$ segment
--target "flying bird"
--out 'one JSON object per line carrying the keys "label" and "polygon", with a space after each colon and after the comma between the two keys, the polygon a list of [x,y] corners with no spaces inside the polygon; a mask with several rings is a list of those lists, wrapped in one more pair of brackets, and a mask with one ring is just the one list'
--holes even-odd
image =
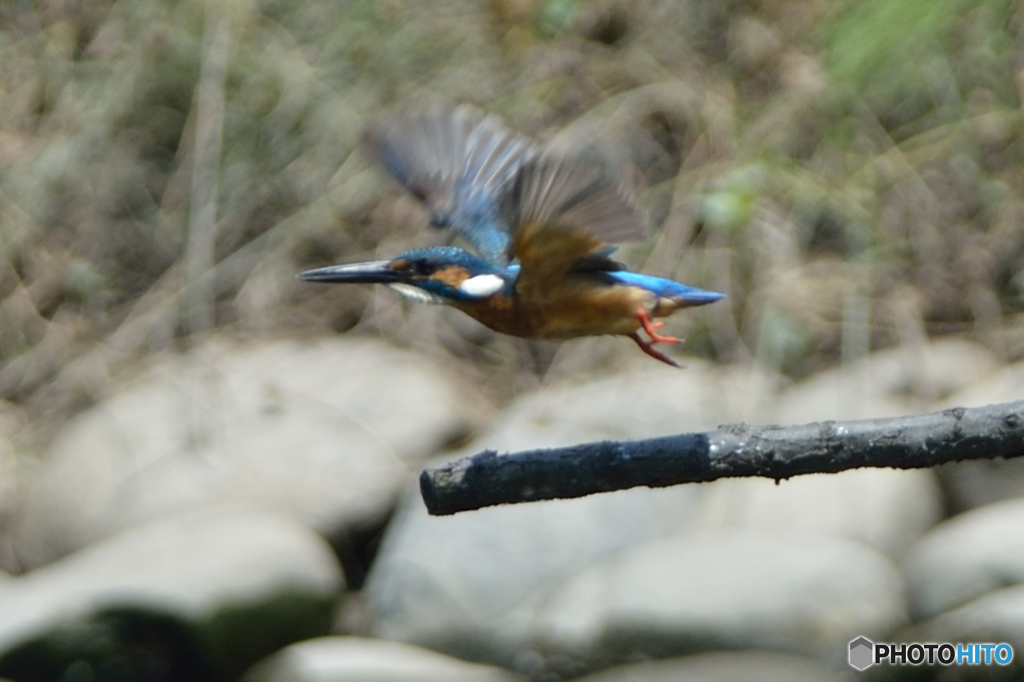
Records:
{"label": "flying bird", "polygon": [[583,153],[574,156],[543,151],[534,141],[508,129],[494,114],[485,116],[467,105],[455,108],[436,107],[393,115],[367,130],[363,139],[370,152],[399,183],[429,209],[431,226],[455,230],[477,253],[448,245],[412,250],[386,260],[329,266],[300,273],[299,278],[316,283],[385,283],[411,299],[455,307],[497,332],[528,339],[562,339],[605,334],[629,336],[646,354],[672,366],[679,365],[653,346],[679,340],[656,332],[665,323],[653,321],[679,309],[711,303],[722,298],[722,294],[631,271],[611,258],[616,243],[645,237],[645,216],[625,189],[598,160]]}

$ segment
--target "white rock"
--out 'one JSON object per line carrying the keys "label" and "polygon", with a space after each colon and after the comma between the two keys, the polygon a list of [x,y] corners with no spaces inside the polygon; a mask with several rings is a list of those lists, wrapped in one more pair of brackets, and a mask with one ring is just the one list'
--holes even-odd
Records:
{"label": "white rock", "polygon": [[[794,618],[793,630],[783,633],[766,618],[729,642],[729,647],[758,645],[753,629],[763,628],[766,646],[776,634],[795,651],[798,628],[831,632],[815,654],[835,644],[831,656],[843,656],[848,640],[837,642],[860,627],[880,634],[903,622],[903,599],[895,569],[871,549],[841,539],[853,539],[897,555],[938,519],[940,501],[930,472],[857,471],[837,476],[801,477],[776,486],[770,481],[727,481],[654,490],[643,488],[571,500],[490,508],[448,517],[428,517],[416,489],[409,492],[388,532],[364,590],[373,635],[416,643],[464,657],[540,674],[576,675],[601,663],[608,592],[601,573],[587,573],[592,566],[621,557],[624,562],[654,540],[703,532],[700,537],[735,537],[737,529],[765,532],[765,542],[745,541],[766,556],[763,560],[751,549],[744,555],[754,584],[760,586],[754,567],[777,556],[795,556],[785,567],[807,561],[808,570],[836,570],[839,577],[819,578],[823,591],[829,580],[854,586],[834,588],[822,612]],[[702,430],[771,410],[774,381],[758,372],[717,369],[698,364],[675,373],[658,367],[570,386],[557,386],[519,397],[498,418],[491,429],[451,458],[491,448],[500,452]],[[551,598],[569,584],[576,585],[571,607],[551,613]],[[794,584],[779,579],[794,601],[808,578],[805,571]],[[740,604],[721,602],[723,618],[742,618],[745,612],[728,613]],[[790,547],[786,532],[800,537],[799,551]],[[833,632],[822,626],[832,616],[838,621]],[[868,577],[847,575],[857,565]],[[717,563],[703,580],[714,579]],[[853,588],[868,590],[856,598]]]}
{"label": "white rock", "polygon": [[217,341],[190,354],[160,357],[137,378],[117,384],[110,398],[76,418],[59,434],[28,491],[18,526],[16,550],[23,565],[35,567],[117,531],[170,513],[222,501],[268,503],[289,511],[331,539],[380,522],[388,513],[404,483],[422,460],[451,438],[469,430],[486,408],[470,389],[416,355],[375,343],[324,339],[310,342],[278,341],[239,344]]}
{"label": "white rock", "polygon": [[522,395],[505,408],[486,433],[455,455],[472,454],[484,448],[506,451],[577,444],[591,440],[645,438],[712,429],[725,422],[763,421],[777,385],[777,378],[753,368],[721,368],[698,361],[690,361],[683,369],[675,370],[654,362],[631,365],[631,370],[595,380],[544,387],[532,393]]}
{"label": "white rock", "polygon": [[695,488],[682,487],[658,490],[638,489],[576,499],[489,508],[445,517],[428,517],[417,490],[410,490],[389,529],[363,591],[372,635],[415,643],[468,659],[486,661],[514,669],[529,668],[537,609],[541,608],[553,589],[576,572],[641,540],[665,536],[684,522],[697,493]]}
{"label": "white rock", "polygon": [[[942,466],[938,471],[954,509],[961,511],[1016,497],[1024,496],[1024,457],[1004,460],[978,460],[953,463]],[[950,407],[954,406],[975,407],[1024,399],[1024,363],[1018,363],[996,371],[984,380],[973,384],[943,401],[938,407]]]}
{"label": "white rock", "polygon": [[222,675],[237,674],[263,656],[292,641],[326,633],[332,620],[334,605],[344,586],[340,568],[329,546],[313,532],[291,519],[266,511],[226,508],[175,516],[125,532],[50,565],[10,581],[0,592],[0,672],[19,680],[27,671],[85,661],[95,668],[111,657],[122,657],[124,666],[145,665],[147,645],[155,648],[165,660],[189,660],[202,669]]}
{"label": "white rock", "polygon": [[904,567],[914,613],[922,617],[931,617],[973,601],[994,590],[1024,582],[1024,544],[1021,540],[1024,526],[1024,499],[1015,499],[982,507],[952,518],[937,526],[911,550]]}
{"label": "white rock", "polygon": [[803,657],[785,653],[761,651],[731,651],[711,653],[626,665],[577,679],[576,682],[677,682],[681,680],[688,682],[745,682],[752,679],[761,682],[838,682],[844,678],[834,670],[816,661]]}
{"label": "white rock", "polygon": [[1020,679],[1024,669],[1019,653],[1024,649],[1024,584],[989,592],[976,600],[917,625],[904,634],[906,641],[932,642],[1009,644],[1013,649],[1014,657],[1011,665],[1006,668],[998,665],[953,667],[946,669],[943,679],[958,680],[995,679],[992,675],[984,674],[996,671],[1003,674],[1005,679]]}
{"label": "white rock", "polygon": [[987,349],[966,341],[951,339],[926,343],[916,347],[908,346],[878,352],[848,366],[820,373],[789,390],[780,397],[777,418],[779,424],[796,424],[825,420],[899,416],[933,410],[934,403],[986,378],[998,369],[1000,363]]}
{"label": "white rock", "polygon": [[902,557],[914,542],[942,518],[943,502],[934,474],[928,470],[857,469],[834,474],[815,474],[795,477],[778,483],[765,479],[726,479],[707,485],[693,525],[701,530],[744,529],[768,532],[797,531],[858,541],[896,558]]}
{"label": "white rock", "polygon": [[[446,517],[428,517],[417,490],[411,490],[388,531],[365,588],[373,635],[416,643],[452,654],[514,668],[530,668],[534,615],[549,593],[572,574],[624,548],[688,528],[703,490],[697,485],[654,490],[642,488],[572,500],[497,507]],[[719,424],[724,413],[741,418],[767,401],[759,399],[771,389],[771,381],[753,370],[722,372],[699,362],[678,371],[650,363],[624,374],[574,385],[553,387],[520,397],[504,410],[491,429],[450,458],[490,449],[505,451],[559,446],[612,438],[645,437],[705,429]]]}
{"label": "white rock", "polygon": [[653,542],[602,562],[567,581],[564,588],[550,597],[537,625],[538,647],[543,652],[575,657],[591,666],[650,657],[658,658],[705,650],[762,648],[803,653],[837,664],[845,660],[847,642],[861,634],[869,637],[887,634],[906,621],[901,578],[893,565],[881,555],[855,543],[797,534],[757,534],[742,532],[721,532],[680,536]]}
{"label": "white rock", "polygon": [[3,569],[17,570],[19,563],[11,550],[13,539],[11,531],[14,516],[26,482],[24,462],[19,457],[14,442],[15,433],[25,425],[25,416],[19,408],[4,401],[0,401],[0,575]]}
{"label": "white rock", "polygon": [[525,678],[502,669],[467,662],[416,646],[390,641],[353,637],[325,637],[292,645],[251,669],[243,678],[241,682],[525,682]]}

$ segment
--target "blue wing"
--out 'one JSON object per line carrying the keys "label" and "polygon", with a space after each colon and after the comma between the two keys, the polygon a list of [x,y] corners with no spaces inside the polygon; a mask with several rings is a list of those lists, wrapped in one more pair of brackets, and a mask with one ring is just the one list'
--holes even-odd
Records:
{"label": "blue wing", "polygon": [[368,147],[394,178],[430,209],[432,226],[454,228],[491,264],[505,267],[508,263],[509,227],[500,214],[499,201],[525,161],[536,155],[536,148],[529,139],[505,128],[496,116],[486,116],[466,105],[452,110],[439,105],[424,111],[394,115],[369,130],[365,137]]}

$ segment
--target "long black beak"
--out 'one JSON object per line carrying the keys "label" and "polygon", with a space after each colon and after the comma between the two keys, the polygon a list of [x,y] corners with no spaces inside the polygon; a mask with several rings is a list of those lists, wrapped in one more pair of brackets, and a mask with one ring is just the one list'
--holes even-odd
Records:
{"label": "long black beak", "polygon": [[402,281],[399,274],[390,267],[390,261],[376,261],[341,265],[335,265],[302,272],[298,276],[301,280],[314,282],[335,283],[393,283]]}

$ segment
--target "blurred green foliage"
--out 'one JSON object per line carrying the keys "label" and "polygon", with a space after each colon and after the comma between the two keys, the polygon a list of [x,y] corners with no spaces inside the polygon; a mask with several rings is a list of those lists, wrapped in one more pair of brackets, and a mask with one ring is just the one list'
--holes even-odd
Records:
{"label": "blurred green foliage", "polygon": [[1018,94],[1014,84],[1014,20],[1020,4],[1009,0],[906,0],[899,2],[870,0],[838,3],[833,15],[820,26],[820,42],[824,49],[829,74],[836,87],[869,104],[898,138],[908,133],[899,128],[908,124],[915,133],[937,125],[956,121],[968,114],[969,93],[984,88],[1006,106],[1016,106]]}

